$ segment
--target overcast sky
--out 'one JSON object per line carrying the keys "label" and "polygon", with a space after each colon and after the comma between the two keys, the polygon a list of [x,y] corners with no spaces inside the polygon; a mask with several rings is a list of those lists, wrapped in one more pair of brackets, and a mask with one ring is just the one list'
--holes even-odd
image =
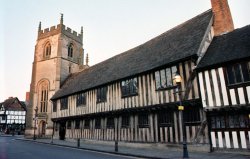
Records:
{"label": "overcast sky", "polygon": [[[141,44],[185,21],[211,8],[210,0],[0,0],[0,80],[0,102],[11,96],[17,97],[21,100],[25,100],[25,92],[29,91],[31,79],[32,64],[34,55],[34,49],[36,42],[38,25],[40,20],[42,23],[42,29],[59,24],[60,17],[60,13],[64,13],[64,24],[79,33],[82,25],[84,29],[84,45],[85,53],[89,53],[90,65],[93,65]],[[229,3],[235,26],[236,29],[244,26],[250,24],[250,0],[229,0]]]}

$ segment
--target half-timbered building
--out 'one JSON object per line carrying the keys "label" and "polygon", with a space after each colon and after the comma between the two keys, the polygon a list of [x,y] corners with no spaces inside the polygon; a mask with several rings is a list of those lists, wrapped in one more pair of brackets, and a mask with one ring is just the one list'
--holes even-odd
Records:
{"label": "half-timbered building", "polygon": [[[204,111],[204,94],[200,93],[198,81],[200,76],[194,70],[197,66],[204,56],[214,36],[218,36],[230,32],[234,29],[233,22],[227,0],[211,0],[212,5],[212,9],[204,12],[154,38],[143,44],[90,67],[83,67],[82,32],[78,35],[69,28],[65,30],[62,17],[57,32],[54,33],[55,28],[45,29],[44,34],[39,24],[38,44],[37,44],[35,60],[37,65],[33,65],[33,71],[31,87],[31,106],[28,112],[29,134],[36,124],[32,120],[34,113],[33,109],[38,106],[38,116],[41,123],[48,123],[48,133],[43,133],[60,139],[81,138],[86,139],[112,141],[116,140],[128,142],[161,143],[183,143],[183,134],[186,134],[187,142],[190,143],[209,144],[209,127],[207,127],[206,113]],[[51,92],[47,94],[45,99],[39,97],[39,80],[44,81],[42,80],[47,79],[48,83],[55,85],[53,88],[47,87]],[[46,69],[48,68],[46,63],[49,59],[52,68],[55,63],[59,64],[54,68],[57,74],[47,75]],[[179,88],[173,81],[173,77],[178,73],[183,79]],[[184,107],[184,122],[182,122],[182,114],[177,108],[181,100]],[[47,39],[54,39],[56,44],[59,38],[58,45],[47,45]],[[54,37],[54,35],[61,36],[66,39],[65,42],[60,42],[60,38]],[[43,111],[42,103],[47,103],[48,110]],[[50,50],[54,50],[53,56],[47,56]],[[239,90],[244,93],[246,89],[243,88]],[[65,59],[68,63],[62,63]],[[218,97],[215,94],[211,97]],[[53,59],[58,57],[58,61]],[[207,97],[210,99],[210,93]]]}
{"label": "half-timbered building", "polygon": [[[193,73],[193,69],[199,56],[207,47],[206,43],[212,39],[211,30],[213,17],[211,9],[188,21],[139,46],[93,66],[78,73],[72,74],[65,82],[61,89],[56,92],[52,98],[53,104],[52,120],[55,122],[55,136],[62,138],[82,138],[104,140],[113,140],[117,138],[122,141],[143,142],[166,142],[177,143],[182,142],[182,131],[181,122],[179,119],[180,114],[177,109],[179,98],[175,91],[176,86],[173,82],[174,75],[178,72],[184,79],[181,86],[185,91],[183,101],[187,107],[185,111],[186,131],[188,138],[188,142],[194,142],[199,136],[199,142],[204,143],[208,142],[208,138],[206,133],[198,134],[204,117],[198,91],[197,78]],[[190,87],[184,89],[189,83]]]}
{"label": "half-timbered building", "polygon": [[217,148],[250,149],[250,109],[249,105],[250,97],[250,25],[236,30],[235,30],[227,34],[215,37],[208,49],[206,54],[197,67],[201,97],[204,109],[207,111],[209,130],[212,147]]}
{"label": "half-timbered building", "polygon": [[[53,103],[52,121],[54,122],[54,136],[62,139],[67,138],[79,138],[101,140],[114,140],[135,142],[181,143],[183,139],[183,133],[186,134],[188,143],[201,143],[205,144],[209,143],[208,132],[206,124],[206,117],[204,113],[201,100],[199,95],[197,78],[196,74],[193,70],[204,55],[215,33],[216,35],[225,32],[231,31],[233,26],[229,8],[226,0],[222,3],[212,0],[213,10],[209,10],[141,45],[93,66],[80,72],[72,74],[65,82],[61,89],[57,91],[51,99]],[[184,117],[184,123],[182,123],[181,115],[177,108],[179,104],[180,99],[176,91],[176,85],[173,81],[173,78],[176,73],[180,74],[183,78],[181,85],[183,106],[185,104]],[[182,124],[185,126],[183,131]]]}

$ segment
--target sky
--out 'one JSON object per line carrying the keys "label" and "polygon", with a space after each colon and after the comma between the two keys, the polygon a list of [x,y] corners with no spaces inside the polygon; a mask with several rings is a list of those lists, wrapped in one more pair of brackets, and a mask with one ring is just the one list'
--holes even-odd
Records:
{"label": "sky", "polygon": [[[41,0],[0,0],[0,103],[9,97],[17,97],[21,100],[25,100],[25,93],[29,91],[31,79],[32,66],[39,22],[41,20],[43,29],[59,24],[60,18],[60,13],[64,13],[64,24],[79,33],[82,25],[84,33],[83,42],[84,52],[89,54],[89,65],[93,65],[141,44],[201,13],[211,8],[210,0]],[[250,24],[250,0],[228,0],[234,23],[236,29]]]}

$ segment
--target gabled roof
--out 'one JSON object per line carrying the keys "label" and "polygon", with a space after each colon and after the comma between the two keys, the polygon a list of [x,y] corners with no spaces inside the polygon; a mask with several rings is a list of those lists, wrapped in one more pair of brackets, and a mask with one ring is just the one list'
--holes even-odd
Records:
{"label": "gabled roof", "polygon": [[55,99],[72,94],[115,81],[142,73],[148,71],[155,69],[164,65],[171,64],[177,61],[179,61],[192,56],[197,55],[198,50],[211,21],[213,15],[211,10],[209,10],[164,33],[156,37],[145,43],[125,52],[111,58],[95,65],[79,73],[74,74],[68,78],[60,90],[57,91],[51,99]]}
{"label": "gabled roof", "polygon": [[197,67],[197,69],[203,69],[208,67],[212,67],[217,65],[221,65],[228,62],[240,60],[246,58],[250,58],[250,25],[244,27],[243,28],[237,29],[231,32],[220,36],[214,37],[214,38],[209,47],[205,55],[200,62]]}
{"label": "gabled roof", "polygon": [[24,103],[19,101],[19,100],[16,96],[15,98],[11,97],[7,99],[2,103],[2,107],[3,106],[5,110],[21,111],[25,111],[24,110],[26,111],[26,107]]}

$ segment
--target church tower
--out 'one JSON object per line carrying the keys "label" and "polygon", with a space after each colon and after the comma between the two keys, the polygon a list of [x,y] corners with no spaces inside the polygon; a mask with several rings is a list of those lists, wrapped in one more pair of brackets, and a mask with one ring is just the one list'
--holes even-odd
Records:
{"label": "church tower", "polygon": [[49,28],[42,30],[41,27],[41,22],[39,23],[37,40],[35,48],[34,59],[32,71],[31,83],[30,88],[30,103],[27,109],[27,116],[25,136],[27,137],[36,136],[45,137],[51,136],[53,128],[53,124],[51,120],[52,107],[52,103],[50,99],[57,90],[59,90],[62,84],[70,74],[78,71],[83,68],[83,60],[84,56],[83,43],[83,29],[81,26],[81,33],[79,34],[68,27],[66,28],[63,22],[63,14],[61,14],[60,22],[57,26],[53,26]]}

